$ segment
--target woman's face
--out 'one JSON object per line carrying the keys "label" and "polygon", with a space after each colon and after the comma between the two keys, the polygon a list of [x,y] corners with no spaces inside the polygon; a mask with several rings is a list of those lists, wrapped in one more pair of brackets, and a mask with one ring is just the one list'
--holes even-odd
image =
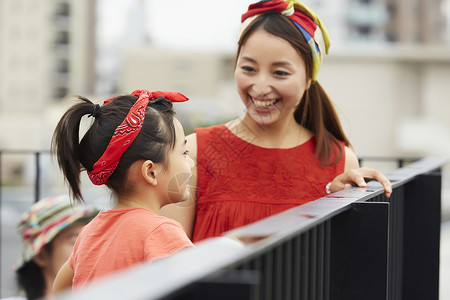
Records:
{"label": "woman's face", "polygon": [[247,115],[255,122],[260,125],[268,126],[294,118],[293,114],[301,99],[306,89],[309,88],[310,80],[306,75],[305,65],[304,62],[296,50],[285,40],[270,34],[262,29],[256,29],[242,46],[238,57],[235,72],[235,79],[238,91],[241,98],[247,108]]}

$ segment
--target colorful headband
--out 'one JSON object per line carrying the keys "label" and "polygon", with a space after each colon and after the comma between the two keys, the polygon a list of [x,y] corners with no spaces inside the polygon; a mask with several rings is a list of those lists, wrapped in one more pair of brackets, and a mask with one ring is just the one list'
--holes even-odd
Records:
{"label": "colorful headband", "polygon": [[329,36],[324,25],[316,14],[306,6],[296,0],[273,0],[269,1],[261,1],[250,5],[247,12],[242,15],[241,21],[242,23],[241,34],[252,21],[262,14],[268,12],[274,12],[282,14],[292,21],[292,22],[300,31],[305,38],[311,48],[313,61],[312,80],[316,81],[322,59],[322,53],[328,54],[328,50],[330,45],[330,41]]}
{"label": "colorful headband", "polygon": [[[130,94],[140,97],[131,108],[128,114],[124,120],[116,129],[104,153],[94,165],[93,170],[87,172],[89,177],[93,184],[97,185],[108,184],[108,179],[115,170],[123,153],[125,152],[135,139],[141,130],[145,117],[146,108],[150,101],[159,97],[163,97],[172,102],[184,102],[189,99],[180,93],[174,92],[166,92],[158,91],[150,92],[147,90],[136,90]],[[107,104],[116,98],[110,98],[103,103]]]}

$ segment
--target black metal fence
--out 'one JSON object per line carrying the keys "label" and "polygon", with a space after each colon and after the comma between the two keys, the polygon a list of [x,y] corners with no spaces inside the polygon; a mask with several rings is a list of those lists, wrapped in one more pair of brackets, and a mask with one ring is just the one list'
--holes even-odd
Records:
{"label": "black metal fence", "polygon": [[61,298],[82,299],[296,299],[438,299],[439,285],[440,205],[441,197],[441,168],[446,160],[434,158],[425,158],[388,173],[388,177],[393,183],[393,193],[390,199],[385,198],[380,183],[370,181],[367,188],[350,188],[229,232],[225,235],[239,239],[242,243],[228,237],[215,238],[198,243],[195,248],[184,250],[168,258],[151,264],[145,263],[95,283],[75,295],[61,295]]}
{"label": "black metal fence", "polygon": [[22,160],[26,161],[27,163],[32,162],[34,167],[32,172],[33,176],[33,192],[30,196],[33,200],[33,202],[37,202],[41,198],[42,172],[42,164],[41,166],[42,157],[49,157],[50,154],[48,150],[37,151],[29,150],[0,150],[0,202],[2,198],[2,185],[4,184],[5,170],[4,165],[11,156],[22,156]]}

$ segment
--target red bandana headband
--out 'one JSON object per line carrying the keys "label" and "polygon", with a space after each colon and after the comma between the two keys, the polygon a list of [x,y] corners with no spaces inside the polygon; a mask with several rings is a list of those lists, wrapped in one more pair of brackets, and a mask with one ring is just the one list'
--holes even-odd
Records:
{"label": "red bandana headband", "polygon": [[[147,90],[136,90],[130,94],[140,97],[131,108],[128,114],[124,120],[116,129],[104,153],[94,165],[93,170],[87,172],[89,177],[93,184],[97,185],[108,184],[108,179],[115,170],[123,154],[133,142],[141,130],[145,117],[146,108],[150,101],[159,97],[163,97],[172,102],[184,102],[188,100],[188,98],[177,92],[169,92],[157,91],[151,92]],[[111,102],[115,98],[112,98],[105,101],[104,104]]]}
{"label": "red bandana headband", "polygon": [[305,38],[309,45],[312,51],[313,64],[312,77],[313,82],[317,79],[317,75],[320,68],[323,53],[328,53],[330,42],[328,34],[323,24],[317,15],[310,9],[303,4],[296,0],[270,0],[268,1],[261,1],[250,5],[247,12],[241,16],[241,21],[242,23],[241,34],[248,25],[256,18],[263,13],[270,12],[280,13],[287,17],[299,30]]}

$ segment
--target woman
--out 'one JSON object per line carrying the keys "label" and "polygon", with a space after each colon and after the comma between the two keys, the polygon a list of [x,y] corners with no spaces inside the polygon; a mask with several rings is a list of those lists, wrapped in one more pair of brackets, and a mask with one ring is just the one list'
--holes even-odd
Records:
{"label": "woman", "polygon": [[190,185],[193,189],[194,205],[175,206],[167,207],[164,213],[182,223],[194,242],[210,237],[219,236],[224,232],[253,222],[298,205],[311,201],[355,184],[361,187],[367,186],[364,178],[375,179],[384,184],[386,197],[390,196],[392,189],[389,181],[379,171],[359,167],[357,157],[351,149],[351,145],[344,133],[331,101],[317,80],[322,56],[327,52],[330,45],[328,35],[322,23],[315,13],[297,1],[272,0],[260,2],[250,5],[248,10],[242,17],[243,27],[238,46],[235,68],[235,80],[238,92],[247,109],[244,116],[222,125],[199,129],[187,137],[189,151],[196,165]]}

